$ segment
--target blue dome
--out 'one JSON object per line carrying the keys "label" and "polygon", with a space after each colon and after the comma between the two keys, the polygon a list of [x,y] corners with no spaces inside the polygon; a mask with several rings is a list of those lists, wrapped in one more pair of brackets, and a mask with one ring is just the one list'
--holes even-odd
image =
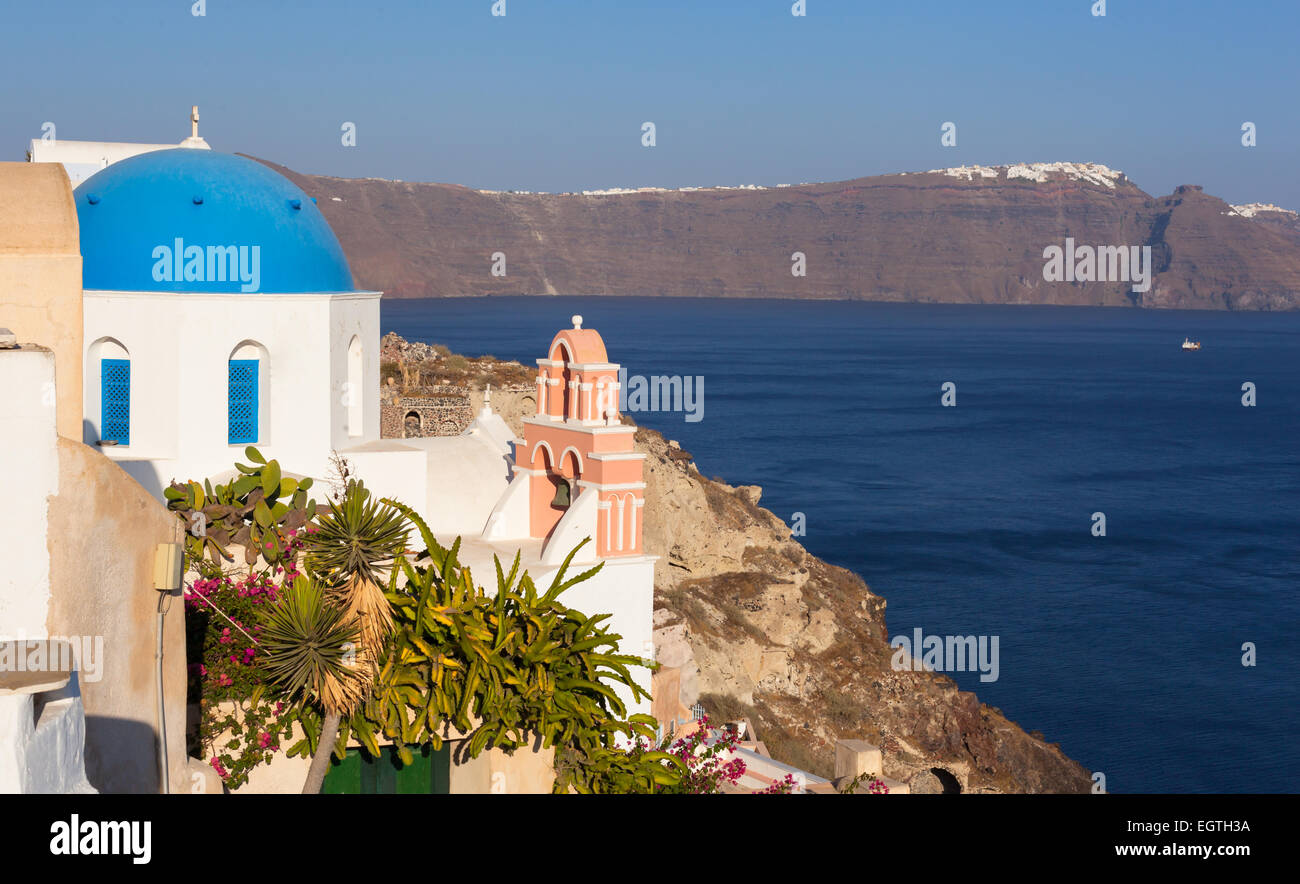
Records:
{"label": "blue dome", "polygon": [[342,247],[313,200],[286,178],[255,160],[201,149],[180,148],[142,154],[111,165],[85,181],[75,191],[83,266],[83,288],[91,290],[212,293],[239,292],[292,293],[353,291],[355,285]]}

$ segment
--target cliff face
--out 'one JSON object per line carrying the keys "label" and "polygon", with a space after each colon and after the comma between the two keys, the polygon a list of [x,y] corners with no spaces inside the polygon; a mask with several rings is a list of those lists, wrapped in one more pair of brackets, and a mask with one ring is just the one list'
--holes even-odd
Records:
{"label": "cliff face", "polygon": [[645,547],[660,558],[656,572],[656,643],[661,663],[684,666],[683,692],[698,695],[711,715],[731,719],[748,714],[774,757],[823,775],[833,774],[836,739],[865,739],[883,748],[885,775],[909,783],[914,791],[939,791],[934,768],[950,773],[968,792],[1087,792],[1092,784],[1087,772],[1057,747],[1029,734],[945,676],[929,672],[893,671],[885,619],[885,600],[872,593],[860,577],[807,553],[780,519],[759,505],[760,488],[732,486],[700,475],[688,455],[654,431],[640,428],[636,448],[646,453]]}
{"label": "cliff face", "polygon": [[1143,305],[1160,307],[1252,309],[1296,309],[1300,304],[1300,281],[1295,277],[1300,258],[1300,225],[1296,213],[1269,207],[1234,207],[1217,198],[1204,194],[1199,186],[1181,186],[1171,196],[1149,201],[1143,216],[1149,227],[1157,273],[1154,289],[1144,297]]}
{"label": "cliff face", "polygon": [[[836,739],[865,739],[884,749],[884,775],[909,783],[913,792],[940,791],[936,768],[951,774],[966,792],[1088,792],[1090,775],[1056,746],[1030,734],[942,674],[892,670],[884,603],[858,576],[807,553],[777,516],[758,505],[760,490],[753,486],[734,487],[699,474],[691,455],[653,430],[638,428],[635,449],[646,454],[645,548],[656,557],[655,643],[660,663],[682,668],[682,703],[701,700],[712,717],[731,721],[748,715],[774,757],[822,775],[832,775]],[[522,417],[533,412],[527,393],[493,388],[492,406],[519,435]],[[471,390],[473,409],[482,407],[482,390]]]}
{"label": "cliff face", "polygon": [[[1118,305],[1188,308],[1295,309],[1300,306],[1300,230],[1294,213],[1273,209],[1243,214],[1197,188],[1184,186],[1168,197],[1152,198],[1117,171],[1086,164],[1037,164],[994,168],[975,167],[768,189],[708,189],[607,194],[525,194],[482,192],[454,185],[307,176],[274,165],[318,200],[350,260],[358,285],[401,297],[531,294],[832,298],[917,302]],[[1151,290],[1135,294],[1129,282],[1045,283],[1043,250],[1068,238],[1090,246],[1151,246],[1155,272]],[[806,254],[807,276],[792,276],[792,252]],[[506,277],[490,274],[496,251],[506,254]]]}

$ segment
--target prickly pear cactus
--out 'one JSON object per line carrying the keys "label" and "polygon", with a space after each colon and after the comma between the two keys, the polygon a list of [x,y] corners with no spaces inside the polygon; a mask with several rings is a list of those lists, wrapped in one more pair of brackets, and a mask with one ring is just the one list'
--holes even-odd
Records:
{"label": "prickly pear cactus", "polygon": [[231,547],[242,547],[244,563],[254,565],[260,555],[271,567],[291,564],[296,553],[292,539],[324,508],[307,495],[314,481],[307,477],[300,481],[284,476],[276,459],[269,461],[252,445],[244,451],[251,464],[235,464],[241,475],[230,483],[213,487],[209,480],[172,483],[164,492],[168,507],[186,524],[187,555],[194,563],[208,557],[214,564],[235,559]]}

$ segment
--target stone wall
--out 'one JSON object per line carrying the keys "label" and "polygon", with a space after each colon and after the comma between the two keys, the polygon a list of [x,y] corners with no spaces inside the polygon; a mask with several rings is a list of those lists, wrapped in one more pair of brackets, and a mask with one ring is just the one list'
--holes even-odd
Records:
{"label": "stone wall", "polygon": [[410,438],[461,435],[469,425],[473,417],[469,397],[464,395],[440,397],[396,397],[381,405],[381,438]]}
{"label": "stone wall", "polygon": [[[392,385],[386,386],[381,393],[381,438],[453,436],[463,433],[484,405],[484,390],[447,387],[436,396],[401,396]],[[531,386],[514,386],[505,388],[493,388],[491,392],[491,408],[503,418],[516,435],[522,435],[522,418],[533,415],[536,409],[535,388]],[[417,432],[407,432],[406,419],[413,411],[418,418],[419,426]]]}

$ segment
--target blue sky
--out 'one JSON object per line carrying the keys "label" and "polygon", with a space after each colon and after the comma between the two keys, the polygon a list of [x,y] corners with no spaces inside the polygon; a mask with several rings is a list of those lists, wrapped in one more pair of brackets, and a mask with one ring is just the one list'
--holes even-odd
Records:
{"label": "blue sky", "polygon": [[[1104,19],[1091,15],[1092,0],[807,0],[807,17],[792,17],[790,0],[506,0],[506,17],[491,16],[492,0],[206,0],[206,17],[191,15],[192,0],[6,3],[0,40],[0,159],[19,160],[46,120],[66,139],[172,142],[188,134],[187,108],[200,104],[203,133],[215,149],[250,153],[310,173],[451,182],[484,188],[558,191],[619,186],[799,183],[966,164],[1067,160],[1100,162],[1119,169],[1155,196],[1190,182],[1233,202],[1264,201],[1300,210],[1300,52],[1300,3],[1288,0],[1108,0]],[[940,147],[940,125],[957,123],[957,147]],[[1258,126],[1258,147],[1241,147],[1241,124]],[[641,147],[641,124],[657,125],[657,147]],[[357,147],[342,146],[340,126],[356,123]]]}

